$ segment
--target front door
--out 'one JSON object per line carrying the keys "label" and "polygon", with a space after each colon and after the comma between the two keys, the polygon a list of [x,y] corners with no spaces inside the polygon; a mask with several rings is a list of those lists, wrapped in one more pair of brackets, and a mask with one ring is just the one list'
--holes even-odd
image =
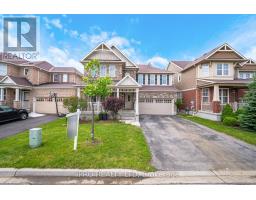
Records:
{"label": "front door", "polygon": [[30,108],[29,101],[29,91],[22,91],[21,100],[21,105],[23,109],[29,109]]}
{"label": "front door", "polygon": [[125,109],[130,110],[134,109],[133,108],[133,94],[131,93],[125,93]]}

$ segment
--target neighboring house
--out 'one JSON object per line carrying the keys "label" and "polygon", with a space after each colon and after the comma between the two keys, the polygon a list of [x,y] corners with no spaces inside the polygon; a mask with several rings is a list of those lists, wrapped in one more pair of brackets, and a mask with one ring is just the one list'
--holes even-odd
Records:
{"label": "neighboring house", "polygon": [[183,99],[184,104],[184,108],[193,112],[197,115],[206,118],[214,120],[220,120],[220,114],[224,105],[229,103],[235,111],[244,104],[242,98],[248,88],[247,86],[256,71],[256,64],[253,60],[249,60],[226,43],[220,46],[219,46],[193,61],[170,61],[167,70],[174,73],[174,84],[176,88],[180,90],[178,97]]}
{"label": "neighboring house", "polygon": [[18,58],[11,58],[6,54],[0,52],[0,104],[4,104],[16,108],[24,108],[31,111],[42,113],[56,113],[55,103],[49,98],[50,92],[53,93],[53,92],[57,93],[60,112],[66,112],[62,105],[63,98],[77,95],[77,88],[82,82],[82,75],[79,71],[72,67],[55,67],[49,63],[45,61],[41,61],[31,62]]}
{"label": "neighboring house", "polygon": [[113,95],[118,97],[124,99],[125,105],[122,112],[129,111],[133,115],[137,117],[141,114],[164,115],[173,115],[176,113],[174,103],[177,92],[172,83],[172,72],[154,67],[150,65],[138,65],[134,63],[121,52],[117,47],[113,46],[110,47],[104,43],[99,45],[81,60],[82,65],[93,59],[97,59],[101,62],[99,76],[103,77],[108,76],[113,80],[112,89],[113,87]]}

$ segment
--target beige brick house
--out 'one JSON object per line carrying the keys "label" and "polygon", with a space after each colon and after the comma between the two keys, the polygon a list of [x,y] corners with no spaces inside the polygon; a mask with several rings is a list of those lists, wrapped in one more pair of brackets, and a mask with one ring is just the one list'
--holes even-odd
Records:
{"label": "beige brick house", "polygon": [[48,62],[42,61],[31,62],[18,58],[13,57],[7,54],[1,53],[0,56],[0,104],[8,105],[15,108],[24,108],[31,111],[42,113],[55,113],[56,111],[55,104],[49,97],[50,92],[56,92],[58,96],[59,106],[60,112],[66,112],[62,105],[63,98],[70,96],[77,96],[77,86],[81,84],[82,80],[82,75],[79,71],[72,67],[55,67]]}
{"label": "beige brick house", "polygon": [[178,96],[183,98],[184,104],[184,109],[187,109],[191,111],[195,114],[202,117],[214,120],[220,120],[220,114],[222,109],[225,104],[230,104],[235,111],[244,103],[242,99],[248,87],[247,86],[256,71],[256,63],[252,60],[246,58],[228,44],[225,43],[204,54],[204,55],[192,61],[171,61],[166,69],[174,73],[174,86],[181,91]]}

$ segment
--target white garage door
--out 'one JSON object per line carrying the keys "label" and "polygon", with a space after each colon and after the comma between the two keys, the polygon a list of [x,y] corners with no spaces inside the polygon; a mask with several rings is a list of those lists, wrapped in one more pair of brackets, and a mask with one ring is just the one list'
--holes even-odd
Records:
{"label": "white garage door", "polygon": [[144,99],[140,99],[139,106],[139,112],[140,114],[157,115],[174,115],[174,101],[173,99],[159,98],[154,99],[146,98],[142,98]]}

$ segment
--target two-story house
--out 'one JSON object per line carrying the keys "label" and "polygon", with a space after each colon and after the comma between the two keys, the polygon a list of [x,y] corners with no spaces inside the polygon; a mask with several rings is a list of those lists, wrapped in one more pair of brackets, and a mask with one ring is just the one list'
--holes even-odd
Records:
{"label": "two-story house", "polygon": [[0,105],[8,105],[15,108],[24,108],[34,112],[45,113],[55,113],[56,109],[53,101],[49,97],[50,93],[57,93],[60,107],[60,112],[66,112],[62,105],[63,98],[77,95],[77,86],[81,85],[82,79],[82,73],[72,67],[55,67],[48,62],[44,61],[29,62],[29,61],[15,57],[10,54],[0,53]]}
{"label": "two-story house", "polygon": [[99,76],[110,76],[113,82],[112,85],[113,95],[118,97],[124,99],[125,105],[123,110],[132,111],[137,118],[141,114],[164,115],[175,115],[175,108],[174,103],[176,95],[176,90],[173,85],[172,72],[154,67],[150,65],[137,65],[124,55],[124,53],[115,46],[110,47],[103,42],[94,49],[81,60],[82,65],[93,59],[97,59],[101,62]]}
{"label": "two-story house", "polygon": [[179,97],[183,99],[184,109],[187,109],[193,112],[197,115],[209,119],[216,120],[220,120],[220,114],[222,109],[225,104],[230,104],[235,111],[243,103],[242,99],[248,87],[247,86],[256,71],[256,63],[253,61],[248,59],[229,45],[225,43],[206,53],[193,61],[171,61],[166,69],[174,73],[174,85],[180,90]]}

